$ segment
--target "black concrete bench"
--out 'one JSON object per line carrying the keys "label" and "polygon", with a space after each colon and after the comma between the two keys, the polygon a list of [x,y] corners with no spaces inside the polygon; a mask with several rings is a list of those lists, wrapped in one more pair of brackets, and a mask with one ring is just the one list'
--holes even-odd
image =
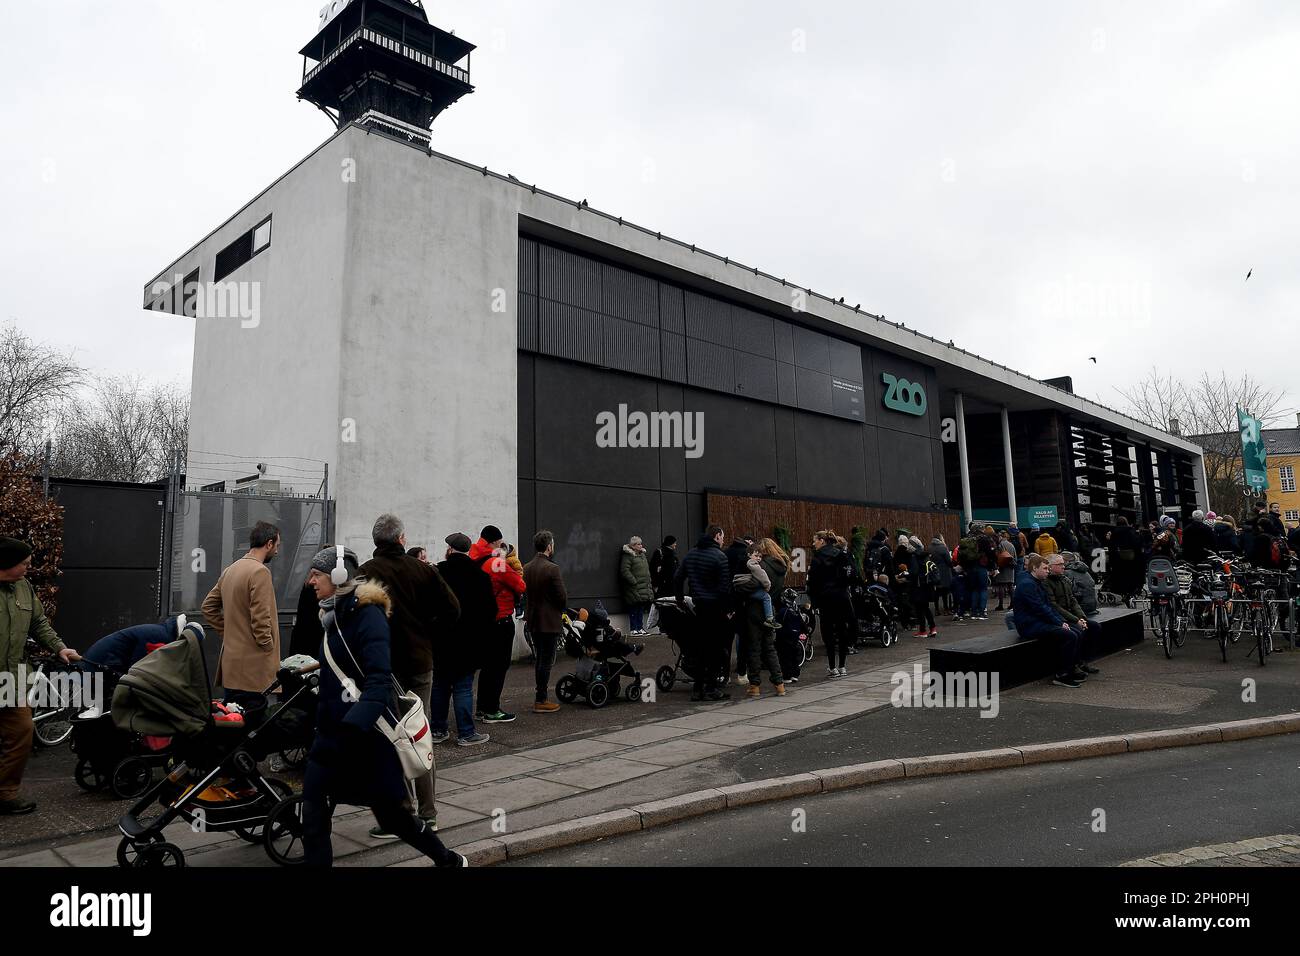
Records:
{"label": "black concrete bench", "polygon": [[[999,688],[1006,689],[1053,676],[1056,670],[1058,647],[1051,639],[1022,639],[1014,629],[994,635],[969,639],[930,650],[930,670],[936,674],[963,673],[984,674],[999,673]],[[1101,632],[1094,646],[1088,649],[1093,658],[1102,657],[1141,643],[1144,635],[1145,621],[1142,611],[1128,608],[1103,608],[1092,620],[1101,625]]]}

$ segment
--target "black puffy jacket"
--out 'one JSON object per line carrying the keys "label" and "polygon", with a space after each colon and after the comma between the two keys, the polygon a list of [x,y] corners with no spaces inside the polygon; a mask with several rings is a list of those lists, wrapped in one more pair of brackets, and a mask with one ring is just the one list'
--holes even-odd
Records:
{"label": "black puffy jacket", "polygon": [[713,538],[701,537],[695,548],[690,551],[682,561],[676,573],[675,584],[677,597],[682,596],[687,583],[691,595],[697,604],[715,603],[728,600],[732,593],[732,577],[726,556]]}
{"label": "black puffy jacket", "polygon": [[814,605],[820,607],[834,602],[849,599],[849,585],[852,578],[851,561],[836,545],[828,545],[814,554],[810,566],[807,585],[809,595]]}

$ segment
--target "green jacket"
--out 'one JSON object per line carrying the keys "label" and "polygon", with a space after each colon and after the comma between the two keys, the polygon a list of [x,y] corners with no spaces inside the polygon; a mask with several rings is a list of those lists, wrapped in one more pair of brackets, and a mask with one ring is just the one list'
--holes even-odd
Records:
{"label": "green jacket", "polygon": [[16,674],[26,657],[25,645],[28,638],[33,638],[45,649],[57,653],[65,648],[47,617],[32,585],[25,578],[14,582],[0,583],[0,673]]}
{"label": "green jacket", "polygon": [[1075,596],[1072,582],[1068,575],[1057,576],[1050,574],[1043,583],[1051,604],[1066,621],[1072,623],[1085,619],[1087,615]]}
{"label": "green jacket", "polygon": [[620,570],[621,595],[625,603],[632,605],[640,605],[652,603],[655,598],[647,554],[634,552],[630,546],[625,545],[622,550]]}

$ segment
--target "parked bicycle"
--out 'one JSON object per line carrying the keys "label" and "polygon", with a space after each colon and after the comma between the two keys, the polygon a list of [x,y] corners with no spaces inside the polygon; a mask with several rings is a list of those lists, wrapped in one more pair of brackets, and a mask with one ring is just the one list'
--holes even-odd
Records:
{"label": "parked bicycle", "polygon": [[51,674],[73,673],[77,670],[64,664],[56,656],[44,650],[34,641],[28,640],[26,644],[27,659],[29,663],[27,697],[28,704],[31,708],[35,742],[39,747],[52,748],[62,745],[71,737],[76,709],[66,687],[60,687],[59,683],[50,679]]}

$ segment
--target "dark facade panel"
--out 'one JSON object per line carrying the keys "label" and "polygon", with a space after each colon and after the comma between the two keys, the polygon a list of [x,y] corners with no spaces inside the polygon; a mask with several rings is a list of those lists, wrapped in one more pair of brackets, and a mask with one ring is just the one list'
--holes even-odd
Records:
{"label": "dark facade panel", "polygon": [[659,489],[660,483],[658,448],[599,447],[597,418],[603,413],[619,414],[620,406],[626,406],[628,412],[655,412],[658,396],[655,381],[539,358],[536,373],[541,386],[536,413],[536,478],[540,480]]}
{"label": "dark facade panel", "polygon": [[777,381],[776,364],[773,360],[741,352],[736,352],[736,391],[737,395],[773,404],[779,402],[779,395]]}
{"label": "dark facade panel", "polygon": [[519,505],[519,541],[517,545],[521,561],[532,560],[529,556],[533,554],[532,539],[537,532],[544,529],[537,523],[536,494],[536,481],[522,480],[518,481]]}
{"label": "dark facade panel", "polygon": [[[788,495],[797,494],[799,469],[795,420],[797,415],[792,408],[776,408],[774,418],[778,472],[777,479],[778,493]],[[807,464],[812,467],[812,463]]]}
{"label": "dark facade panel", "polygon": [[772,360],[776,358],[774,329],[775,321],[766,315],[736,306],[733,310],[733,324],[734,346],[738,351]]}
{"label": "dark facade panel", "polygon": [[863,371],[862,350],[857,344],[837,339],[831,337],[829,344],[831,371],[834,376],[847,381],[861,384]]}
{"label": "dark facade panel", "polygon": [[860,425],[832,418],[796,412],[796,442],[798,466],[798,496],[850,500],[863,500],[867,482]]}
{"label": "dark facade panel", "polygon": [[660,324],[664,332],[685,335],[685,317],[684,291],[680,288],[660,281],[659,286],[660,316]]}
{"label": "dark facade panel", "polygon": [[535,296],[527,294],[519,294],[518,329],[519,350],[534,352],[539,351],[539,301]]}
{"label": "dark facade panel", "polygon": [[636,323],[608,317],[604,322],[604,365],[609,368],[659,379],[661,373],[660,350],[660,334],[658,329]]}
{"label": "dark facade panel", "polygon": [[521,237],[519,241],[518,258],[519,256],[518,273],[519,292],[537,296],[539,292],[538,263],[539,251],[539,244],[535,241],[527,238]]}
{"label": "dark facade panel", "polygon": [[688,492],[701,493],[711,488],[731,488],[739,481],[748,489],[759,491],[778,482],[774,409],[768,406],[708,392],[686,390],[685,402],[688,414],[697,412],[703,416],[703,455],[697,459],[686,458]]}
{"label": "dark facade panel", "polygon": [[794,349],[793,328],[790,323],[774,319],[773,327],[775,354],[778,361],[794,364]]}
{"label": "dark facade panel", "polygon": [[793,329],[794,345],[794,362],[800,368],[829,373],[831,369],[830,356],[830,341],[827,336],[795,325]]}
{"label": "dark facade panel", "polygon": [[687,339],[687,352],[688,383],[696,387],[723,391],[729,393],[734,393],[736,380],[735,373],[734,352],[731,348],[693,339]]}
{"label": "dark facade panel", "polygon": [[658,329],[659,321],[658,281],[617,267],[604,265],[602,269],[603,309],[604,314]]}
{"label": "dark facade panel", "polygon": [[518,392],[518,427],[519,431],[518,476],[530,478],[536,474],[535,440],[536,440],[535,375],[537,359],[528,355],[519,355]]}
{"label": "dark facade panel", "polygon": [[796,384],[798,407],[803,410],[817,412],[824,414],[833,414],[834,408],[832,377],[827,373],[809,370],[804,368],[796,368]]}
{"label": "dark facade panel", "polygon": [[694,545],[697,536],[692,536],[688,497],[684,494],[670,493],[661,493],[661,534],[656,542],[646,541],[647,548],[652,551],[661,544],[664,536],[673,535],[678,539],[677,552],[679,561]]}
{"label": "dark facade panel", "polygon": [[[868,421],[873,421],[880,427],[915,435],[938,435],[941,416],[937,375],[927,367],[893,355],[872,349],[863,349],[868,376],[866,383],[866,401],[869,411]],[[927,412],[919,417],[892,409],[884,404],[890,387],[886,383],[885,375],[920,386],[925,390],[927,399]],[[999,435],[998,448],[1001,448],[1001,440]]]}
{"label": "dark facade panel", "polygon": [[[660,486],[664,491],[685,492],[687,488],[686,481],[686,462],[684,448],[661,448],[659,452]],[[684,397],[685,389],[680,386],[661,382],[658,386],[658,411],[684,413]]]}
{"label": "dark facade panel", "polygon": [[539,350],[542,354],[571,360],[597,366],[605,366],[603,334],[604,318],[596,313],[543,299],[540,303],[539,322]]}
{"label": "dark facade panel", "polygon": [[794,366],[778,362],[777,367],[778,397],[779,403],[792,409],[797,407],[796,370]]}
{"label": "dark facade panel", "polygon": [[604,307],[601,285],[601,265],[595,261],[548,245],[541,245],[540,250],[540,294],[542,298],[575,306],[598,313]]}
{"label": "dark facade panel", "polygon": [[[928,438],[881,429],[878,433],[881,482],[881,498],[890,503],[922,502],[927,505],[936,501],[932,441]],[[937,497],[941,500],[944,496],[941,492]]]}
{"label": "dark facade panel", "polygon": [[668,381],[684,385],[688,381],[687,368],[687,340],[684,336],[671,334],[666,332],[662,334],[662,375]]}
{"label": "dark facade panel", "polygon": [[687,335],[692,338],[722,346],[730,347],[733,342],[733,326],[732,307],[726,303],[693,292],[685,291],[686,325]]}
{"label": "dark facade panel", "polygon": [[163,518],[166,489],[146,486],[124,486],[63,484],[55,482],[52,486],[52,497],[65,508],[62,569],[126,568],[158,572],[163,531]]}
{"label": "dark facade panel", "polygon": [[649,543],[662,540],[661,519],[661,496],[660,491],[546,482],[537,484],[537,506],[536,523],[556,533],[556,559],[561,569],[571,604],[587,604],[601,597],[610,611],[617,612],[623,609],[617,596],[620,592],[618,573],[622,547],[634,533]]}

